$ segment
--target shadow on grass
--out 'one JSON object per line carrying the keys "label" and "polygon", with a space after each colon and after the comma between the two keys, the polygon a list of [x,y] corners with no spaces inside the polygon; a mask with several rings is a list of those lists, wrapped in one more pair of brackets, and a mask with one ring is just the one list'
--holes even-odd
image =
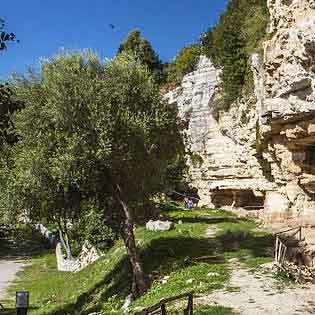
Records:
{"label": "shadow on grass", "polygon": [[[195,217],[191,217],[179,216],[175,218],[177,219],[175,220],[180,220],[184,223],[202,223],[212,225],[210,224],[229,223],[233,223],[235,224],[241,222],[242,220],[246,221],[243,219],[239,219],[231,217],[215,217],[211,218],[203,217],[199,218]],[[172,221],[175,221],[173,218]]]}
{"label": "shadow on grass", "polygon": [[9,308],[3,308],[5,309],[0,309],[0,315],[16,315],[16,309],[14,308],[7,309]]}
{"label": "shadow on grass", "polygon": [[[209,263],[225,263],[223,255],[214,255],[213,249],[209,245],[209,241],[206,239],[180,237],[178,238],[161,238],[152,241],[148,247],[141,251],[141,259],[146,273],[151,274],[154,272],[163,275],[180,268],[194,264],[198,260],[203,260]],[[87,314],[99,311],[101,307],[101,302],[106,300],[115,295],[121,298],[125,297],[131,292],[132,278],[132,273],[128,258],[124,257],[116,266],[114,270],[105,276],[103,280],[98,283],[90,290],[80,296],[75,304],[70,304],[63,308],[51,314],[60,315],[70,313]],[[98,296],[99,302],[83,312],[81,312],[85,304],[92,302],[94,296]],[[187,251],[190,247],[191,251]]]}
{"label": "shadow on grass", "polygon": [[[0,308],[0,315],[16,315],[17,313],[17,312],[16,308],[3,308],[5,309]],[[31,307],[27,309],[30,310],[35,310],[39,308]]]}
{"label": "shadow on grass", "polygon": [[[245,249],[250,251],[253,257],[269,257],[266,247],[272,246],[273,242],[272,235],[257,236],[251,233],[250,232],[229,232],[212,239],[204,239],[180,237],[176,238],[160,238],[152,241],[146,248],[141,251],[141,257],[145,271],[149,274],[156,272],[161,276],[165,275],[172,271],[200,262],[213,263],[217,264],[226,262],[224,256],[224,252],[235,252]],[[101,310],[101,303],[114,296],[124,299],[131,291],[132,274],[128,258],[124,257],[116,266],[114,270],[105,276],[103,280],[96,284],[92,289],[78,297],[76,303],[68,305],[50,314],[58,315],[69,314],[88,314]]]}
{"label": "shadow on grass", "polygon": [[44,239],[40,241],[36,240],[37,241],[27,240],[18,240],[6,239],[0,238],[0,259],[12,259],[27,258],[50,252],[52,248],[50,244]]}

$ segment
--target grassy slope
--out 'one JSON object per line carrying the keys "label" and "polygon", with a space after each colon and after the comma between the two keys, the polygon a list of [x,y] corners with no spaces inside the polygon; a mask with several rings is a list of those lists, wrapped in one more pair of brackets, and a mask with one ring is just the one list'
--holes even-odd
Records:
{"label": "grassy slope", "polygon": [[[175,224],[175,229],[162,233],[146,231],[143,226],[136,229],[138,244],[141,248],[142,259],[146,270],[154,279],[152,288],[147,294],[133,303],[133,307],[142,306],[149,306],[164,298],[192,290],[197,293],[207,292],[221,288],[228,283],[230,275],[228,260],[233,257],[238,257],[246,263],[253,267],[269,259],[264,250],[265,246],[270,244],[270,237],[254,231],[255,226],[253,222],[235,218],[232,214],[221,211],[202,209],[190,211],[183,210],[175,204],[168,204],[164,209]],[[32,315],[57,314],[88,314],[96,310],[100,314],[122,314],[119,310],[125,298],[130,292],[131,276],[130,269],[123,244],[119,241],[106,255],[94,264],[76,274],[58,273],[55,268],[55,259],[53,254],[44,255],[35,259],[33,264],[20,274],[20,279],[11,288],[12,295],[15,290],[27,289],[31,292]],[[218,307],[205,307],[197,310],[196,314],[231,314],[230,310]],[[218,227],[216,235],[211,241],[204,236],[207,228]],[[168,276],[167,282],[162,285],[163,276]],[[183,224],[177,224],[180,219]],[[209,272],[214,274],[208,277]]]}

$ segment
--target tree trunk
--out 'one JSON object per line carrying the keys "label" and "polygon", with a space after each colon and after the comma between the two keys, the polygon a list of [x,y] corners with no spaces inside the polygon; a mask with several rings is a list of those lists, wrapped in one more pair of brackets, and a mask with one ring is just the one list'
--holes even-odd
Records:
{"label": "tree trunk", "polygon": [[62,222],[61,222],[57,225],[59,225],[59,234],[61,243],[66,253],[67,257],[67,259],[72,259],[72,254],[71,249],[68,238],[67,231],[64,231],[62,227]]}
{"label": "tree trunk", "polygon": [[132,267],[133,275],[133,288],[134,294],[142,296],[150,287],[150,282],[148,277],[144,272],[142,267],[138,250],[136,244],[133,229],[133,220],[131,212],[123,198],[121,190],[118,185],[115,190],[116,192],[116,196],[117,200],[121,206],[123,211],[123,215],[124,217],[122,226],[121,231],[121,235],[125,244],[130,261]]}

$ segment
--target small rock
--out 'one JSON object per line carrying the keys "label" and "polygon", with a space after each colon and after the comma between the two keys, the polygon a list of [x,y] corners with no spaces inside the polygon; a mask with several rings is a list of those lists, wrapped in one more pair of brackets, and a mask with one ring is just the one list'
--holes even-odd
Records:
{"label": "small rock", "polygon": [[219,276],[219,273],[215,272],[209,272],[207,275],[207,277],[212,277]]}
{"label": "small rock", "polygon": [[189,279],[185,282],[188,284],[189,284],[193,283],[194,279]]}
{"label": "small rock", "polygon": [[161,281],[162,284],[166,284],[167,283],[169,278],[171,277],[169,276],[164,276],[162,280]]}
{"label": "small rock", "polygon": [[129,294],[125,299],[124,303],[121,309],[125,312],[127,312],[129,309],[130,304],[131,304],[133,299],[133,295],[131,294]]}
{"label": "small rock", "polygon": [[146,229],[150,231],[169,231],[172,227],[172,222],[168,221],[162,221],[158,220],[156,221],[150,220],[150,221],[146,223]]}

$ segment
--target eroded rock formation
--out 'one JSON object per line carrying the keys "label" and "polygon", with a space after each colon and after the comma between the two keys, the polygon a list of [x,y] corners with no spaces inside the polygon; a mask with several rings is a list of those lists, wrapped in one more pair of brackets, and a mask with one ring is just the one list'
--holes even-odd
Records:
{"label": "eroded rock formation", "polygon": [[166,95],[170,104],[177,104],[180,114],[186,125],[186,147],[189,154],[189,181],[197,188],[203,203],[211,206],[224,207],[263,208],[262,213],[266,220],[283,220],[292,217],[315,222],[315,5],[315,1],[303,0],[267,0],[270,13],[270,23],[266,42],[264,44],[264,57],[254,53],[251,59],[255,86],[253,95],[243,99],[232,105],[228,111],[218,110],[217,103],[220,96],[220,70],[216,69],[206,57],[202,56],[196,70],[183,78],[181,86]]}

